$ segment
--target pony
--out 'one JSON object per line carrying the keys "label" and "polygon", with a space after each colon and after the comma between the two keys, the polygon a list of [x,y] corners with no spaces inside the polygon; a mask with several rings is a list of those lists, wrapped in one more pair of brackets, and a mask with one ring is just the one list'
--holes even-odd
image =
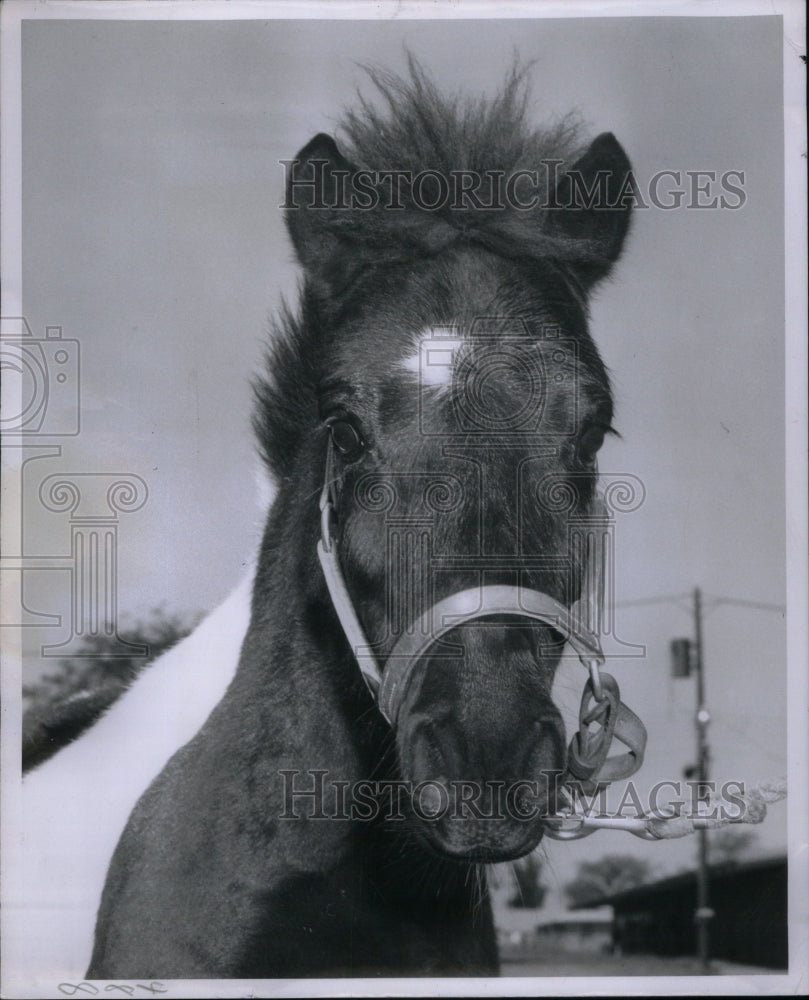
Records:
{"label": "pony", "polygon": [[[266,373],[256,381],[255,430],[277,490],[258,554],[249,621],[234,677],[200,730],[176,753],[140,798],[112,855],[97,918],[89,978],[194,978],[497,974],[497,946],[482,865],[523,856],[537,848],[556,803],[556,781],[567,767],[566,734],[550,690],[570,630],[556,626],[548,608],[561,613],[584,595],[585,555],[570,545],[569,520],[596,507],[597,451],[612,428],[613,404],[608,375],[588,328],[587,298],[619,258],[629,226],[630,206],[622,196],[631,165],[619,142],[608,132],[585,144],[570,118],[542,131],[528,126],[526,73],[514,68],[497,97],[473,102],[442,94],[412,59],[407,77],[370,70],[383,106],[363,98],[344,118],[342,142],[320,133],[286,164],[286,224],[303,276],[298,309],[283,306],[269,342]],[[571,505],[542,501],[559,489],[573,491]]]}

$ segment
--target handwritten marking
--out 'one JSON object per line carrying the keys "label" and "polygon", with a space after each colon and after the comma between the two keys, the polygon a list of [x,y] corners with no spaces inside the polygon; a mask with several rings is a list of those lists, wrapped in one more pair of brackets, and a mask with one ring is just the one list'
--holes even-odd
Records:
{"label": "handwritten marking", "polygon": [[[125,983],[107,983],[104,987],[105,992],[109,993],[118,991],[131,997],[136,995],[136,991],[141,990],[152,995],[164,994],[169,992],[168,988],[162,983],[158,981],[152,981],[148,984],[142,983],[131,984]],[[98,986],[91,982],[83,981],[78,983],[63,982],[59,984],[58,989],[63,995],[72,997],[79,993],[83,993],[95,997],[100,991]]]}

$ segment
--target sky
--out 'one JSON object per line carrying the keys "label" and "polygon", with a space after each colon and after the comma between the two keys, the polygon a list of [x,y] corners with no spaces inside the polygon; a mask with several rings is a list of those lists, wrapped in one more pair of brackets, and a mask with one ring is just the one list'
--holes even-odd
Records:
{"label": "sky", "polygon": [[[591,303],[591,331],[612,374],[621,437],[607,440],[598,462],[603,473],[638,476],[647,491],[640,509],[617,517],[615,588],[619,603],[676,595],[677,600],[618,607],[617,628],[623,640],[644,646],[647,655],[615,661],[624,699],[645,721],[650,737],[643,782],[678,776],[693,759],[693,681],[669,678],[668,641],[692,634],[689,595],[699,585],[706,595],[705,656],[713,777],[748,782],[787,772],[785,620],[780,612],[712,602],[717,597],[785,605],[784,301],[782,29],[777,17],[481,21],[28,22],[23,26],[22,275],[24,313],[35,338],[54,325],[80,348],[80,434],[56,439],[62,453],[28,463],[23,498],[25,555],[63,555],[71,543],[66,516],[45,510],[37,497],[42,479],[55,472],[128,473],[145,481],[149,497],[140,509],[119,515],[118,604],[124,623],[163,603],[169,611],[204,612],[230,593],[254,554],[262,524],[250,423],[252,375],[258,370],[270,316],[284,297],[295,300],[298,277],[282,221],[283,161],[319,131],[333,132],[342,111],[369,89],[362,64],[403,70],[408,48],[448,90],[491,94],[515,56],[534,63],[531,114],[538,125],[575,109],[592,135],[611,130],[623,145],[641,182],[659,171],[743,171],[745,202],[739,209],[638,210],[622,261]],[[24,595],[27,608],[67,618],[68,582],[64,570],[27,570]],[[602,852],[636,850],[665,870],[690,861],[695,844],[647,845],[619,834],[597,834]],[[28,678],[51,668],[36,654],[42,644],[63,641],[65,628],[28,629]],[[593,854],[593,841],[548,846],[548,868],[560,871]],[[786,810],[781,804],[758,832],[762,848],[784,849]],[[557,684],[560,699],[574,707],[583,679],[575,663]]]}

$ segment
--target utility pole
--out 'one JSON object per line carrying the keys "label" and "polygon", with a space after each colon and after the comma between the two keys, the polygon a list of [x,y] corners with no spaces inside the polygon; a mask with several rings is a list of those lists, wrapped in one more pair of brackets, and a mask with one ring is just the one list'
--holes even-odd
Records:
{"label": "utility pole", "polygon": [[[695,724],[697,740],[697,759],[695,768],[689,767],[684,774],[689,778],[696,772],[700,793],[707,791],[709,752],[707,738],[707,728],[710,722],[710,714],[705,704],[704,680],[703,617],[702,592],[697,586],[693,592],[694,637],[673,639],[670,644],[672,677],[685,678],[696,672],[696,709]],[[695,915],[697,930],[697,949],[703,973],[710,974],[709,922],[715,915],[709,904],[708,869],[708,830],[702,826],[698,831],[699,855],[697,873],[697,897]],[[719,596],[710,600],[711,609],[725,605],[779,613],[783,616],[787,609],[782,605]],[[672,595],[646,598],[621,602],[615,606],[634,606],[667,603],[681,605],[688,595]]]}
{"label": "utility pole", "polygon": [[[696,676],[696,707],[694,719],[697,743],[696,765],[686,768],[685,774],[689,778],[696,777],[696,795],[692,795],[692,804],[695,809],[707,794],[709,752],[706,731],[711,718],[705,703],[703,632],[702,621],[703,615],[702,596],[700,588],[696,587],[692,594],[693,637],[671,640],[672,672],[674,678]],[[698,859],[696,877],[696,904],[694,919],[696,926],[697,952],[703,974],[710,974],[710,953],[709,922],[715,914],[709,905],[708,864],[708,829],[701,827],[697,830],[698,842]]]}
{"label": "utility pole", "polygon": [[[705,705],[702,620],[702,598],[700,588],[695,587],[693,597],[694,629],[694,668],[696,675],[696,711],[695,722],[697,738],[697,776],[699,784],[698,794],[700,798],[707,790],[709,753],[707,739],[707,728],[710,721],[710,715]],[[697,903],[695,915],[697,931],[698,954],[703,973],[708,974],[710,969],[709,922],[714,914],[709,905],[708,866],[708,830],[704,826],[698,830],[698,847],[699,855],[697,875]]]}

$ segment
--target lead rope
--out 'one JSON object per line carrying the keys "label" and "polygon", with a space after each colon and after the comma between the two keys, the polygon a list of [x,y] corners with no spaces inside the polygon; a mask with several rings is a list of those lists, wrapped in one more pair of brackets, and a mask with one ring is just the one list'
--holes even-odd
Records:
{"label": "lead rope", "polygon": [[768,805],[783,800],[787,794],[786,778],[780,777],[757,783],[730,799],[712,795],[707,802],[700,801],[696,816],[682,815],[677,809],[671,808],[668,814],[641,814],[630,817],[602,814],[592,815],[582,804],[567,793],[568,802],[562,809],[546,820],[546,836],[559,840],[581,839],[601,829],[622,830],[642,839],[654,841],[684,837],[702,829],[715,829],[734,824],[760,824],[766,816]]}

